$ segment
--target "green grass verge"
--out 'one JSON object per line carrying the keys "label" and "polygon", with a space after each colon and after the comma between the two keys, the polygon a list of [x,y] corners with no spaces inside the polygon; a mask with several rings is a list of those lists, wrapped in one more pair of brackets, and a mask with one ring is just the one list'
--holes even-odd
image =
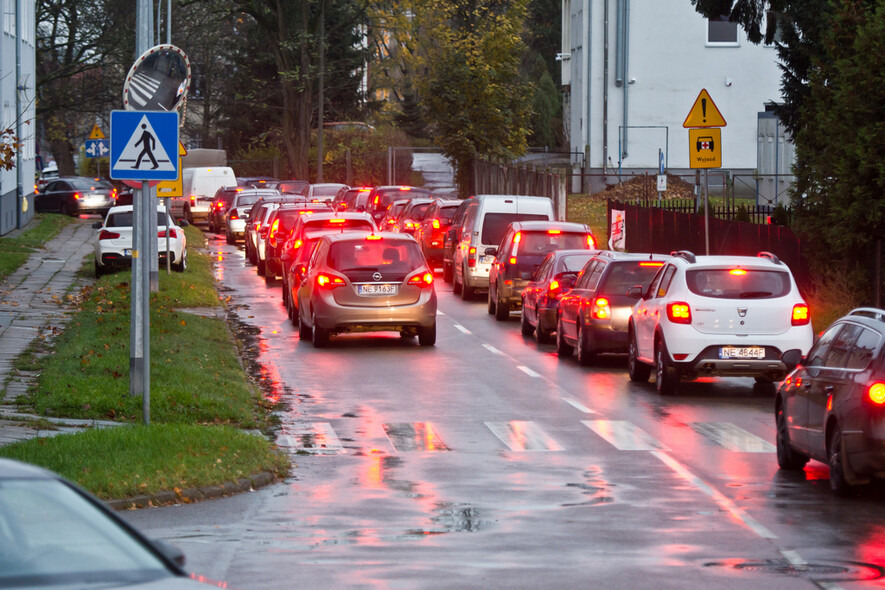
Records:
{"label": "green grass verge", "polygon": [[[221,484],[258,471],[285,472],[289,461],[263,437],[244,434],[238,428],[266,429],[272,425],[271,406],[245,374],[234,339],[225,321],[186,313],[183,308],[219,306],[219,296],[215,288],[210,258],[195,247],[204,242],[201,230],[188,227],[189,269],[184,273],[160,271],[160,292],[151,296],[150,374],[150,426],[107,429],[33,440],[0,448],[0,455],[18,458],[62,473],[102,497],[111,498],[181,487]],[[41,373],[36,387],[17,401],[23,410],[46,416],[111,420],[133,424],[142,423],[142,396],[129,396],[130,271],[123,271],[103,277],[85,291],[78,313],[53,342],[29,353],[30,369]]]}
{"label": "green grass verge", "polygon": [[144,425],[102,429],[31,440],[0,448],[0,455],[42,466],[78,483],[101,498],[113,499],[219,484],[267,470],[284,476],[288,469],[288,459],[271,448],[264,437],[249,434],[231,427],[191,425]]}
{"label": "green grass verge", "polygon": [[41,213],[36,215],[33,221],[21,232],[16,232],[12,235],[0,237],[0,281],[20,267],[34,251],[38,249],[49,240],[56,236],[64,227],[74,222],[76,218],[54,214]]}

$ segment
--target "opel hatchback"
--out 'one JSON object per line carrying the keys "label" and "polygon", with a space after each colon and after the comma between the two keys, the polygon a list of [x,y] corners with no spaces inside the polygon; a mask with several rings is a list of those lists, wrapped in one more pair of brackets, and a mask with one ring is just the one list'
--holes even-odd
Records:
{"label": "opel hatchback", "polygon": [[390,232],[345,232],[321,237],[310,260],[305,277],[298,291],[299,334],[311,337],[315,347],[327,346],[332,335],[348,332],[395,331],[406,337],[418,336],[421,346],[433,346],[436,340],[437,298],[434,287],[434,277],[416,242],[411,236]]}

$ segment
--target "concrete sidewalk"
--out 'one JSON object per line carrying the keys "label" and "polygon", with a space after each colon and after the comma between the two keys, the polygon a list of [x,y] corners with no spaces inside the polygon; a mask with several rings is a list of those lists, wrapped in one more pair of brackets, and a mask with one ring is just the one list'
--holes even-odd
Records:
{"label": "concrete sidewalk", "polygon": [[[20,413],[13,403],[36,379],[37,373],[17,370],[13,366],[15,360],[35,339],[49,337],[66,324],[76,311],[76,299],[82,287],[90,283],[90,279],[77,276],[87,255],[92,252],[95,233],[91,226],[95,219],[80,219],[65,228],[41,250],[32,254],[26,263],[0,283],[0,445],[41,436],[51,436],[88,427],[103,427],[114,422],[49,418]],[[36,420],[43,420],[43,426],[37,425]]]}

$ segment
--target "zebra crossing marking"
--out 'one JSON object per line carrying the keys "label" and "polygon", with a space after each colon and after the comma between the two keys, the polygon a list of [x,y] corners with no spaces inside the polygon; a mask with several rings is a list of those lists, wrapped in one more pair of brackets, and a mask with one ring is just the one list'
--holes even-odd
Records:
{"label": "zebra crossing marking", "polygon": [[563,451],[562,447],[540,427],[535,422],[515,420],[507,422],[483,422],[492,432],[513,451]]}
{"label": "zebra crossing marking", "polygon": [[630,451],[643,451],[670,450],[665,446],[631,422],[612,420],[593,420],[581,422],[619,450]]}

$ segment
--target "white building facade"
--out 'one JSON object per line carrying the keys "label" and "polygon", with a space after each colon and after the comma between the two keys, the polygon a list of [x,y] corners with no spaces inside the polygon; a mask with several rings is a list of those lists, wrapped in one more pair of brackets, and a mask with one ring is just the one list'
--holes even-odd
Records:
{"label": "white building facade", "polygon": [[35,174],[36,146],[35,98],[36,94],[35,7],[34,0],[0,0],[0,25],[2,29],[0,33],[0,130],[11,129],[14,136],[18,137],[23,144],[21,154],[12,168],[8,170],[0,167],[0,235],[27,224],[34,216],[33,197]]}
{"label": "white building facade", "polygon": [[[722,169],[734,172],[752,173],[760,168],[759,152],[765,140],[759,121],[765,116],[766,105],[781,102],[780,75],[775,47],[750,43],[742,29],[724,18],[708,20],[696,12],[690,0],[562,0],[562,77],[565,94],[565,131],[572,151],[584,152],[590,173],[658,170],[660,153],[668,171],[690,171],[688,130],[682,126],[701,90],[705,88],[727,123],[722,129]],[[781,157],[780,172],[789,172],[793,154],[790,150],[788,158]],[[783,133],[772,141],[784,141]]]}

